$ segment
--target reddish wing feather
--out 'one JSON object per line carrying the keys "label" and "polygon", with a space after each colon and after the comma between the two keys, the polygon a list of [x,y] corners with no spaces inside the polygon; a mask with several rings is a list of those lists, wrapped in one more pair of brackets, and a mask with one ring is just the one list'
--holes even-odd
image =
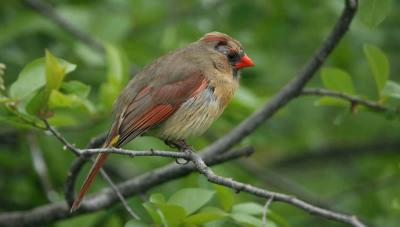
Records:
{"label": "reddish wing feather", "polygon": [[168,104],[164,104],[156,106],[145,114],[133,124],[127,125],[129,127],[125,127],[125,130],[120,133],[119,144],[124,144],[141,134],[151,127],[152,127],[158,124],[164,120],[173,113],[176,109],[172,105]]}

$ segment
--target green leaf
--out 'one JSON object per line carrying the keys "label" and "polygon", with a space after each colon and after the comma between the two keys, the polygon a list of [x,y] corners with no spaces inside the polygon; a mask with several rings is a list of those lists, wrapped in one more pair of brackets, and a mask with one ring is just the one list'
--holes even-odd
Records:
{"label": "green leaf", "polygon": [[166,200],[163,194],[159,193],[155,193],[151,195],[149,201],[153,203],[160,204],[166,203]]}
{"label": "green leaf", "polygon": [[199,212],[195,214],[185,218],[184,223],[187,224],[200,225],[204,223],[220,219],[228,215],[227,213],[220,209],[215,207],[210,207],[203,209]]}
{"label": "green leaf", "polygon": [[146,227],[150,226],[146,223],[138,220],[131,220],[127,222],[124,226],[125,227]]}
{"label": "green leaf", "polygon": [[[45,118],[46,114],[48,100],[52,89],[58,89],[65,75],[75,69],[75,65],[71,64],[64,60],[58,59],[46,51],[46,57],[44,58],[36,59],[23,68],[19,75],[17,80],[12,84],[9,91],[10,97],[19,100],[18,104],[18,108],[24,112],[26,108],[27,112],[33,115],[39,115]],[[46,87],[45,91],[41,90],[38,94],[39,89],[43,88],[45,85]]]}
{"label": "green leaf", "polygon": [[346,72],[340,69],[336,68],[323,68],[322,71],[322,79],[323,83],[326,88],[346,93],[351,94],[355,94],[355,91],[352,80],[349,74]]}
{"label": "green leaf", "polygon": [[202,207],[203,206],[211,199],[215,192],[214,191],[198,188],[186,188],[188,189],[183,189],[178,191],[172,195],[168,201],[169,204],[173,204],[181,206],[185,209],[187,214],[191,214]]}
{"label": "green leaf", "polygon": [[67,94],[74,94],[81,98],[86,98],[89,94],[91,89],[90,86],[87,85],[79,81],[74,80],[72,81],[65,82],[61,85],[61,89],[60,90]]}
{"label": "green leaf", "polygon": [[239,213],[253,215],[261,215],[263,212],[263,206],[260,205],[256,203],[250,202],[246,203],[242,203],[234,205],[232,209],[232,213]]}
{"label": "green leaf", "polygon": [[82,104],[81,101],[78,96],[74,95],[68,95],[64,94],[57,90],[53,90],[51,93],[49,101],[49,107],[52,109],[62,107],[68,107],[73,108],[78,106]]}
{"label": "green leaf", "polygon": [[57,90],[53,90],[50,95],[48,105],[50,109],[61,108],[71,108],[84,107],[88,112],[93,113],[95,110],[93,106],[88,100],[82,99],[76,95],[74,94],[64,94]]}
{"label": "green leaf", "polygon": [[184,208],[180,206],[176,205],[168,204],[157,204],[157,206],[161,212],[162,216],[162,221],[164,224],[164,226],[172,227],[176,227],[180,225],[183,221],[186,216],[186,213]]}
{"label": "green leaf", "polygon": [[254,217],[248,214],[242,213],[233,213],[232,215],[231,213],[231,218],[237,222],[242,224],[249,225],[257,227],[262,226],[263,223],[262,223],[261,219]]}
{"label": "green leaf", "polygon": [[41,89],[28,103],[26,106],[26,109],[27,113],[32,114],[30,115],[38,116],[42,118],[46,118],[47,107],[47,103],[48,99],[46,95],[46,93],[44,89]]}
{"label": "green leaf", "polygon": [[397,83],[393,81],[388,80],[390,81],[387,81],[384,87],[382,94],[386,96],[398,99],[400,99],[400,84]]}
{"label": "green leaf", "polygon": [[61,65],[57,58],[53,55],[46,49],[45,53],[45,57],[46,77],[46,87],[49,92],[53,89],[54,89],[58,90],[61,85],[62,82],[66,73],[66,68]]}
{"label": "green leaf", "polygon": [[18,99],[23,99],[29,96],[40,88],[44,86],[46,82],[45,73],[44,58],[40,58],[33,61],[24,67],[20,73],[17,80],[10,86],[9,94],[11,98]]}
{"label": "green leaf", "polygon": [[364,0],[360,1],[360,15],[361,21],[369,27],[372,28],[377,26],[381,23],[382,23],[388,14],[391,8],[391,0]]}
{"label": "green leaf", "polygon": [[59,112],[53,116],[49,119],[49,123],[54,126],[61,127],[66,127],[75,126],[81,123],[81,119],[80,119],[73,115],[69,113],[61,112]]}
{"label": "green leaf", "polygon": [[159,224],[160,225],[162,224],[161,217],[159,213],[157,213],[156,209],[151,202],[145,202],[147,203],[143,203],[143,205],[146,210],[149,214],[155,224]]}
{"label": "green leaf", "polygon": [[387,57],[383,51],[378,47],[370,44],[364,44],[364,45],[363,49],[374,77],[377,87],[379,96],[381,96],[382,92],[387,80],[389,79],[389,61]]}
{"label": "green leaf", "polygon": [[216,185],[214,188],[216,189],[217,195],[218,200],[220,205],[224,210],[229,211],[230,211],[234,203],[234,194],[232,190],[226,187],[220,186],[221,185]]}

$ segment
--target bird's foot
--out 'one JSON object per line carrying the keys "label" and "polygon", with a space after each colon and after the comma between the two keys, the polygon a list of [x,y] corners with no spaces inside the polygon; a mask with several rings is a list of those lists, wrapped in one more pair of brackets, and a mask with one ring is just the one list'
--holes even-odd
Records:
{"label": "bird's foot", "polygon": [[185,139],[177,139],[175,140],[166,140],[164,141],[166,145],[170,146],[169,147],[178,149],[180,152],[184,152],[193,151],[193,148],[187,143]]}
{"label": "bird's foot", "polygon": [[[179,150],[181,152],[192,152],[193,150],[193,148],[187,143],[185,139],[179,139],[175,140],[166,140],[164,141],[166,145],[170,146],[171,148],[175,148]],[[176,163],[182,165],[184,165],[190,162],[188,161],[190,160],[178,158],[177,160],[176,158]]]}
{"label": "bird's foot", "polygon": [[164,139],[164,143],[171,148],[174,148],[175,150],[176,147],[174,143],[173,144],[173,140],[170,140],[166,139],[165,141]]}

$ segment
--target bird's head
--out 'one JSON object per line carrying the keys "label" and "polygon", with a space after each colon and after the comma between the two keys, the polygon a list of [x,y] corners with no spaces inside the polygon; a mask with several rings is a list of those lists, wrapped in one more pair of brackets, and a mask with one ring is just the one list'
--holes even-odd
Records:
{"label": "bird's head", "polygon": [[203,43],[212,48],[221,54],[223,54],[234,69],[237,70],[247,67],[251,67],[255,65],[251,59],[246,55],[242,46],[240,42],[225,34],[218,32],[212,32],[204,35],[199,41]]}

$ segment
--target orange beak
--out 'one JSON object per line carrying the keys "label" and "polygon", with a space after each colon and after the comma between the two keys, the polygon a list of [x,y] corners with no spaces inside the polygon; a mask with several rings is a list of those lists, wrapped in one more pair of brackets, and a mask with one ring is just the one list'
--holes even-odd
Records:
{"label": "orange beak", "polygon": [[251,59],[245,54],[235,66],[238,70],[239,69],[247,67],[251,67],[255,65]]}

